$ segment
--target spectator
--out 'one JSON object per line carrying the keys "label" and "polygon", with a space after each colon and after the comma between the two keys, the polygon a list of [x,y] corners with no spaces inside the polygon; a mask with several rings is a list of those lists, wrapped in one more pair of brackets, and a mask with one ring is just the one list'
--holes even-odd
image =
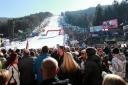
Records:
{"label": "spectator", "polygon": [[57,78],[58,68],[59,70],[58,66],[58,62],[53,58],[49,57],[49,58],[44,59],[41,65],[41,68],[43,79],[42,83],[39,85],[68,85],[68,82],[65,80],[60,80]]}
{"label": "spectator", "polygon": [[104,53],[102,48],[98,48],[97,51],[97,55],[101,58],[102,64],[102,70],[106,72],[107,73],[112,73],[109,69],[109,62],[108,64],[109,60],[107,55],[104,54],[106,53]]}
{"label": "spectator", "polygon": [[113,53],[112,66],[112,70],[111,70],[113,73],[118,75],[122,77],[123,78],[125,78],[125,75],[126,71],[125,73],[126,67],[126,59],[124,55],[120,53],[119,49],[118,48],[114,48],[112,52]]}
{"label": "spectator", "polygon": [[34,67],[34,63],[36,58],[31,56],[30,57],[30,53],[29,50],[24,50],[23,57],[19,62],[19,66],[20,76],[20,85],[35,85],[35,80]]}
{"label": "spectator", "polygon": [[71,80],[71,84],[74,85],[81,85],[81,77],[82,79],[80,67],[76,61],[74,60],[73,56],[70,52],[66,52],[65,54],[64,52],[64,56],[63,61],[60,67],[60,71],[59,76],[60,79],[66,79],[67,78]]}
{"label": "spectator", "polygon": [[9,56],[7,53],[6,49],[2,49],[1,52],[3,53],[3,57],[7,59]]}
{"label": "spectator", "polygon": [[105,56],[105,53],[104,53],[102,48],[97,48],[97,54],[101,59],[102,61]]}
{"label": "spectator", "polygon": [[11,53],[9,59],[8,57],[7,66],[8,64],[7,68],[11,74],[11,77],[9,81],[9,84],[18,85],[20,85],[19,76],[19,71],[17,63],[18,65],[18,58],[19,58],[17,53],[13,52],[15,53]]}
{"label": "spectator", "polygon": [[42,47],[42,51],[40,55],[38,56],[37,57],[37,58],[34,65],[35,67],[34,66],[35,70],[35,74],[37,75],[37,79],[38,85],[40,84],[43,78],[42,78],[40,70],[41,68],[41,64],[42,60],[46,58],[47,56],[48,58],[48,51],[49,51],[47,46],[43,46],[45,47]]}
{"label": "spectator", "polygon": [[53,57],[57,60],[58,62],[59,68],[61,64],[62,64],[65,51],[65,47],[63,46],[58,46],[58,49],[56,53],[54,53],[54,57],[53,55],[52,53],[52,57]]}
{"label": "spectator", "polygon": [[20,60],[22,57],[21,50],[20,49],[15,49],[17,50],[15,51],[18,55]]}
{"label": "spectator", "polygon": [[30,56],[34,58],[38,58],[36,56],[36,52],[34,51],[30,51]]}
{"label": "spectator", "polygon": [[0,60],[2,65],[2,69],[5,69],[6,59],[5,57],[4,59],[4,56],[2,52],[0,52]]}
{"label": "spectator", "polygon": [[90,47],[91,48],[87,48],[86,51],[87,55],[87,59],[85,63],[85,70],[84,71],[85,75],[84,73],[83,84],[86,85],[101,85],[102,83],[102,75],[101,77],[102,72],[102,68],[101,59],[100,60],[99,56],[96,55],[96,50],[95,49]]}
{"label": "spectator", "polygon": [[108,60],[111,61],[112,59],[111,49],[109,47],[105,47],[103,50],[105,54],[105,58],[106,56]]}
{"label": "spectator", "polygon": [[87,57],[86,50],[84,48],[82,51],[81,49],[80,56],[81,57],[79,57],[81,61],[80,65],[82,70],[84,70],[84,65],[86,61]]}
{"label": "spectator", "polygon": [[8,70],[2,69],[0,69],[0,85],[8,85],[8,82],[10,78],[10,74]]}
{"label": "spectator", "polygon": [[122,80],[124,79],[120,77],[120,76],[112,74],[107,74],[104,78],[102,85],[126,85],[128,84],[124,81],[126,80]]}

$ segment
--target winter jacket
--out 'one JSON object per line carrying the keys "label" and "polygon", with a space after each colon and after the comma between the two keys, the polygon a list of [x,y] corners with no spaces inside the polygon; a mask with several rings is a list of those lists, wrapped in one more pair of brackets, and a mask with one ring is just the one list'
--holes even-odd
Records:
{"label": "winter jacket", "polygon": [[38,84],[43,80],[41,70],[41,64],[43,60],[47,57],[48,57],[48,53],[44,53],[44,54],[39,55],[35,61],[34,66],[34,71],[37,77],[36,79],[37,79]]}
{"label": "winter jacket", "polygon": [[126,69],[126,59],[124,55],[122,54],[116,54],[113,56],[112,63],[112,71],[113,73],[118,75],[122,77],[123,79],[125,77]]}
{"label": "winter jacket", "polygon": [[69,79],[71,84],[74,85],[81,85],[82,83],[82,74],[80,69],[77,70],[73,72],[64,72],[64,71],[60,69],[59,74],[58,75],[59,79],[63,80],[64,79]]}
{"label": "winter jacket", "polygon": [[20,74],[20,79],[21,85],[34,85],[35,81],[34,83],[35,79],[35,75],[33,69],[34,71],[34,64],[36,57],[35,57],[26,56],[22,58],[19,62],[19,69],[21,76]]}
{"label": "winter jacket", "polygon": [[72,85],[68,83],[70,82],[66,79],[64,80],[60,80],[57,78],[53,78],[51,79],[43,80],[41,84],[39,85]]}
{"label": "winter jacket", "polygon": [[102,75],[101,77],[102,71],[102,66],[100,58],[96,55],[92,55],[94,56],[89,56],[86,61],[85,63],[84,76],[83,81],[83,85],[102,85]]}

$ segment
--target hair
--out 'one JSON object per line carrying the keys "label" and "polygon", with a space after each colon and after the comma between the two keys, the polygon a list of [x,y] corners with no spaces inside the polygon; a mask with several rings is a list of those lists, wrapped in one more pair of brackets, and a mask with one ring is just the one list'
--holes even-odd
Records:
{"label": "hair", "polygon": [[75,48],[73,46],[71,49],[72,52],[75,52]]}
{"label": "hair", "polygon": [[59,46],[59,48],[63,50],[64,51],[65,51],[65,47],[63,46]]}
{"label": "hair", "polygon": [[43,46],[42,49],[42,53],[48,53],[49,51],[48,46]]}
{"label": "hair", "polygon": [[58,68],[58,62],[53,58],[51,57],[47,57],[49,58],[45,58],[42,62],[41,67],[41,69],[45,70],[45,75],[47,75],[49,77],[56,75],[57,74],[53,74],[53,71],[56,71]]}
{"label": "hair", "polygon": [[107,74],[104,78],[102,85],[127,85],[124,79],[117,75],[111,74]]}
{"label": "hair", "polygon": [[[80,58],[84,60],[88,59],[87,58],[87,56],[86,49],[84,49],[80,51]],[[82,56],[83,55],[85,56]]]}
{"label": "hair", "polygon": [[90,47],[86,49],[87,56],[92,56],[96,54],[96,52],[95,48]]}
{"label": "hair", "polygon": [[6,52],[6,49],[3,49],[1,50],[3,54],[6,54],[7,50]]}
{"label": "hair", "polygon": [[30,51],[30,56],[36,56],[36,55],[35,51]]}
{"label": "hair", "polygon": [[120,52],[118,48],[114,48],[112,52],[112,53],[116,54],[120,54],[118,53]]}
{"label": "hair", "polygon": [[0,69],[0,85],[6,85],[4,84],[8,82],[10,78],[10,74],[8,70],[2,69]]}
{"label": "hair", "polygon": [[70,47],[68,46],[66,46],[65,49],[66,52],[70,52]]}
{"label": "hair", "polygon": [[86,54],[86,50],[84,49],[79,52],[82,54]]}
{"label": "hair", "polygon": [[104,54],[108,54],[112,51],[107,47],[106,47],[102,50],[106,53]]}
{"label": "hair", "polygon": [[14,63],[12,62],[14,62],[17,57],[18,59],[18,54],[14,52],[12,54],[11,52],[9,59],[8,57],[7,64],[6,63],[7,67],[9,65]]}
{"label": "hair", "polygon": [[67,72],[73,72],[79,69],[80,67],[76,61],[74,60],[73,55],[69,52],[65,52],[67,53],[64,53],[63,63],[62,63],[60,68],[64,71]]}
{"label": "hair", "polygon": [[14,52],[19,53],[20,51],[20,49],[16,49],[16,51]]}

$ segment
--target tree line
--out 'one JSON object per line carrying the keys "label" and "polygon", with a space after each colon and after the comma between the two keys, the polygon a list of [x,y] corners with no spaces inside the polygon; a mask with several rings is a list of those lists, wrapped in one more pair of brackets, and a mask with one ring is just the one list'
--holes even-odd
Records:
{"label": "tree line", "polygon": [[39,12],[41,13],[32,14],[28,16],[17,18],[8,18],[4,20],[1,20],[0,18],[0,34],[3,34],[3,37],[6,38],[13,39],[17,39],[22,38],[20,39],[26,38],[24,37],[30,35],[30,34],[35,27],[41,24],[42,21],[46,18],[51,16],[53,15],[49,12]]}
{"label": "tree line", "polygon": [[[71,30],[75,33],[71,33],[73,34],[77,34],[78,35],[74,35],[78,41],[79,40],[83,40],[82,39],[80,39],[84,37],[80,37],[78,36],[86,36],[85,33],[86,35],[88,30],[89,32],[89,28],[92,26],[97,26],[102,25],[103,21],[114,19],[117,19],[118,21],[118,26],[119,30],[117,31],[120,31],[121,33],[121,31],[123,27],[123,26],[128,24],[128,0],[122,0],[120,3],[116,0],[114,0],[112,4],[113,5],[109,5],[103,6],[99,4],[94,8],[92,9],[94,10],[90,9],[89,11],[83,10],[70,12],[70,11],[64,13],[62,14],[66,17],[65,18],[66,23],[71,24],[69,25],[78,26],[82,28],[78,30],[82,30],[80,31]],[[86,31],[86,34],[85,31],[83,29],[87,30]],[[87,13],[90,12],[89,14]],[[69,35],[70,37],[70,32]],[[78,37],[79,37],[78,39],[77,37]]]}

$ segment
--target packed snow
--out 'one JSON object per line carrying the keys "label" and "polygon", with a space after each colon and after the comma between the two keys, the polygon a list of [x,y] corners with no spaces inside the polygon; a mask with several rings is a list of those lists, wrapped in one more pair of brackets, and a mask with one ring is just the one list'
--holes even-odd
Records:
{"label": "packed snow", "polygon": [[[8,49],[10,48],[14,49],[16,48],[20,49],[24,49],[26,46],[27,41],[28,41],[28,45],[29,49],[33,48],[34,49],[40,48],[44,46],[45,45],[47,45],[49,47],[56,47],[57,44],[62,45],[64,45],[64,37],[63,30],[59,24],[61,16],[53,16],[51,17],[50,17],[45,20],[44,19],[44,23],[43,21],[40,26],[36,27],[34,31],[33,29],[33,33],[36,33],[37,31],[38,35],[39,36],[33,36],[35,37],[28,38],[24,41],[23,42],[17,41],[13,42],[9,45],[6,45],[5,48]],[[45,25],[47,26],[44,26]]]}

